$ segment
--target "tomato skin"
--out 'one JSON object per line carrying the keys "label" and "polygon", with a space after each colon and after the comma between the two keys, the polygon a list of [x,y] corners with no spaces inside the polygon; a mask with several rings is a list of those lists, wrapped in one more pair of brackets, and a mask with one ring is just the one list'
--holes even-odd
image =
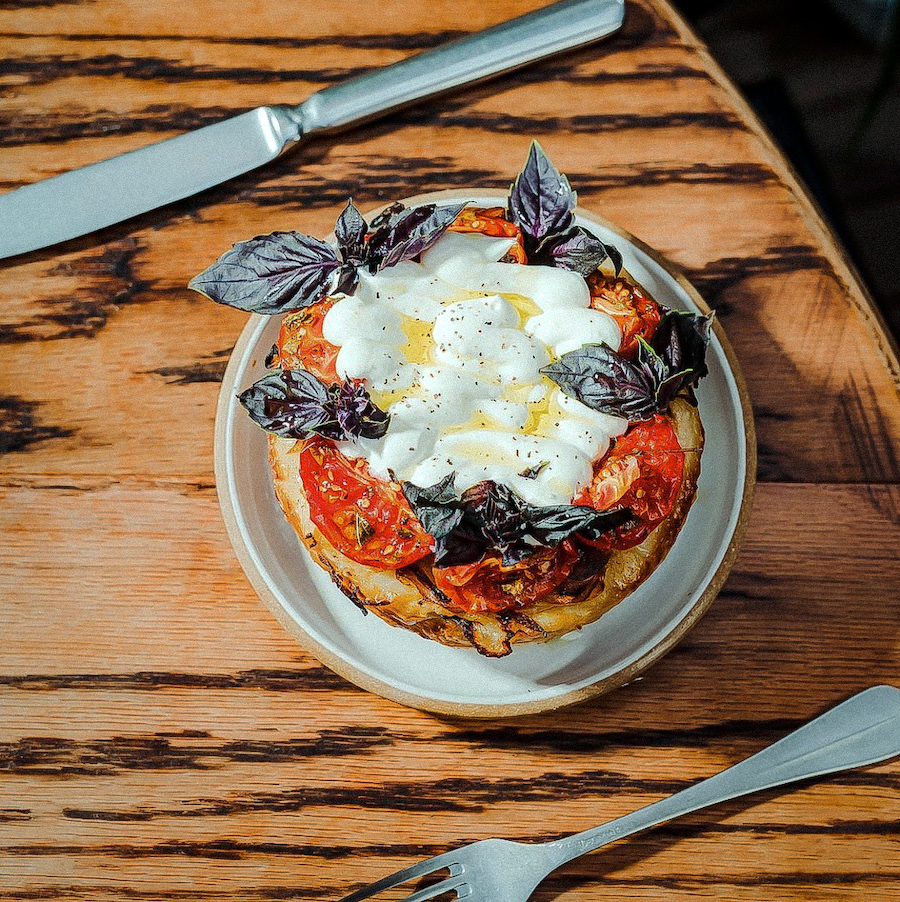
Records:
{"label": "tomato skin", "polygon": [[314,437],[307,441],[300,453],[299,471],[309,505],[311,519],[324,535],[340,552],[356,562],[381,570],[405,567],[433,552],[434,540],[423,529],[398,485],[384,481],[372,475],[365,460],[361,458],[348,458],[330,441]]}
{"label": "tomato skin", "polygon": [[681,449],[672,424],[665,416],[659,414],[649,421],[635,423],[623,436],[616,440],[611,450],[595,467],[593,480],[572,503],[588,504],[599,510],[628,507],[638,523],[634,525],[625,524],[588,543],[602,549],[627,549],[640,544],[655,527],[670,514],[681,487],[685,451]]}
{"label": "tomato skin", "polygon": [[481,208],[468,207],[463,209],[454,222],[449,226],[448,231],[467,233],[479,233],[494,237],[503,237],[516,238],[516,242],[507,253],[503,261],[521,264],[527,264],[527,258],[524,248],[524,240],[521,228],[505,219],[505,211],[503,207]]}
{"label": "tomato skin", "polygon": [[[284,316],[270,364],[285,369],[305,369],[327,384],[333,384],[341,381],[335,366],[340,348],[324,339],[322,331],[325,316],[337,299],[327,296],[320,301]],[[521,229],[503,218],[504,212],[502,207],[490,208],[465,208],[450,227],[450,231],[475,232],[491,236],[516,238],[516,242],[507,254],[507,259],[520,264],[527,264]]]}
{"label": "tomato skin", "polygon": [[335,298],[327,297],[318,302],[290,313],[282,321],[271,364],[286,369],[305,369],[327,384],[333,384],[340,381],[335,364],[340,348],[326,341],[322,333],[323,322],[328,311],[335,302]]}
{"label": "tomato skin", "polygon": [[617,322],[622,332],[622,339],[618,352],[626,357],[633,358],[638,350],[638,337],[650,342],[661,319],[661,310],[655,301],[639,286],[619,277],[612,277],[596,271],[587,278],[591,297],[591,308],[607,313]]}
{"label": "tomato skin", "polygon": [[581,556],[573,541],[567,540],[555,547],[543,549],[514,565],[506,566],[496,557],[489,557],[473,564],[452,567],[434,568],[433,573],[436,587],[450,600],[452,607],[464,613],[472,614],[489,612],[495,613],[524,607],[557,588],[569,574]]}

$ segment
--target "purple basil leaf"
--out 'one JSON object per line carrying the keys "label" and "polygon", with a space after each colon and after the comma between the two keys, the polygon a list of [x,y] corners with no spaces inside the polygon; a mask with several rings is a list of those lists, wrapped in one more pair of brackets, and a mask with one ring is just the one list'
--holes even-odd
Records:
{"label": "purple basil leaf", "polygon": [[365,388],[358,383],[346,382],[336,386],[330,386],[329,392],[333,400],[337,428],[333,435],[326,435],[337,440],[341,440],[357,436],[374,439],[382,437],[386,433],[389,423],[389,415],[374,404]]}
{"label": "purple basil leaf", "polygon": [[621,272],[623,265],[623,258],[621,252],[613,245],[604,243],[604,247],[613,265],[615,274],[617,275]]}
{"label": "purple basil leaf", "polygon": [[423,488],[407,482],[402,484],[404,492],[422,526],[435,540],[435,567],[445,567],[476,563],[493,547],[493,541],[489,534],[491,528],[485,524],[485,510],[479,510],[476,496],[478,487],[468,490],[461,499],[453,488],[454,473],[432,486]]}
{"label": "purple basil leaf", "polygon": [[685,373],[685,382],[694,387],[700,379],[708,373],[705,357],[709,342],[714,313],[705,316],[676,310],[668,310],[659,324],[652,340],[653,349],[664,359],[669,370]]}
{"label": "purple basil leaf", "polygon": [[574,271],[585,277],[594,272],[609,255],[603,242],[580,227],[576,227],[569,235],[562,240],[551,244],[544,252],[553,266]]}
{"label": "purple basil leaf", "polygon": [[671,402],[683,387],[690,372],[680,369],[673,369],[664,358],[660,356],[652,346],[639,336],[637,340],[638,344],[636,363],[648,375],[655,387],[655,406],[658,411],[664,410]]}
{"label": "purple basil leaf", "polygon": [[640,365],[631,362],[604,344],[589,344],[565,354],[556,361],[540,370],[562,388],[565,393],[595,410],[634,421],[648,419],[656,413],[656,381],[653,374]]}
{"label": "purple basil leaf", "polygon": [[471,563],[478,560],[483,554],[486,546],[480,530],[471,528],[471,524],[463,525],[463,511],[453,487],[454,477],[452,473],[435,485],[427,488],[421,488],[404,481],[402,488],[424,530],[435,539],[435,561],[437,565],[447,566],[444,561],[451,560],[457,563]]}
{"label": "purple basil leaf", "polygon": [[435,538],[435,551],[434,566],[439,568],[474,564],[481,560],[490,549],[490,545],[477,523],[471,522],[470,518],[466,518],[460,509],[457,523],[453,529],[440,536]]}
{"label": "purple basil leaf", "polygon": [[336,222],[335,231],[337,242],[345,263],[354,264],[354,268],[364,260],[365,238],[368,231],[368,226],[364,218],[351,199],[350,199]]}
{"label": "purple basil leaf", "polygon": [[278,370],[268,374],[238,396],[238,400],[247,410],[251,418],[265,430],[285,437],[304,438],[323,426],[331,418],[330,397],[326,386],[311,374],[303,370]]}
{"label": "purple basil leaf", "polygon": [[660,381],[656,391],[656,398],[657,408],[661,411],[667,408],[671,402],[688,383],[690,371],[679,371],[669,375],[664,379]]}
{"label": "purple basil leaf", "polygon": [[435,536],[452,529],[461,514],[457,506],[457,494],[454,488],[455,474],[451,473],[439,482],[429,487],[420,487],[410,482],[404,482],[400,485],[406,497],[426,531]]}
{"label": "purple basil leaf", "polygon": [[577,272],[585,278],[596,270],[605,260],[610,259],[618,272],[621,268],[622,258],[616,248],[603,242],[591,233],[579,226],[572,226],[564,235],[547,237],[529,258],[531,263],[548,265]]}
{"label": "purple basil leaf", "polygon": [[218,261],[190,281],[190,287],[219,303],[251,312],[269,315],[280,314],[305,307],[322,299],[333,286],[341,262],[334,248],[318,239],[295,232],[277,232],[239,243],[220,257]]}
{"label": "purple basil leaf", "polygon": [[378,271],[406,260],[413,259],[433,245],[453,222],[467,204],[463,203],[441,206],[430,204],[399,210],[385,218],[383,223],[372,231],[366,247],[366,261],[371,271]]}
{"label": "purple basil leaf", "polygon": [[530,535],[521,511],[522,502],[510,489],[491,481],[485,481],[467,490],[457,502],[461,515],[451,530],[436,540],[435,566],[445,567],[476,563],[488,554],[499,555],[504,564],[512,564],[536,552],[541,547]]}
{"label": "purple basil leaf", "polygon": [[489,480],[485,480],[468,489],[461,497],[464,514],[478,524],[490,548],[499,553],[504,563],[509,563],[533,553],[541,547],[529,532],[524,502],[513,490],[502,484]]}
{"label": "purple basil leaf", "polygon": [[385,227],[403,211],[407,208],[400,202],[394,202],[374,217],[370,225],[370,230],[373,232],[378,231]]}
{"label": "purple basil leaf", "polygon": [[327,386],[312,374],[304,370],[278,370],[265,376],[237,397],[252,419],[267,431],[286,437],[302,439],[314,433],[338,441],[359,437],[378,438],[385,434],[389,421],[388,415],[374,404],[363,387],[354,383],[346,383]]}
{"label": "purple basil leaf", "polygon": [[672,372],[666,360],[657,353],[656,349],[642,337],[637,336],[637,351],[635,363],[647,376],[652,383],[657,385],[667,379]]}
{"label": "purple basil leaf", "polygon": [[631,518],[631,512],[626,508],[600,511],[588,506],[578,505],[561,505],[545,507],[527,507],[531,533],[544,544],[550,546],[556,545],[576,534],[580,534],[592,539],[596,539],[605,532],[623,524]]}
{"label": "purple basil leaf", "polygon": [[359,282],[359,274],[358,265],[351,263],[342,264],[333,289],[334,293],[341,293],[347,295],[353,294]]}
{"label": "purple basil leaf", "polygon": [[576,195],[569,183],[550,160],[537,142],[533,142],[525,166],[513,183],[509,192],[508,211],[510,221],[522,228],[525,240],[525,247],[530,256],[547,236],[561,236],[567,233],[573,224],[573,209],[576,203]]}
{"label": "purple basil leaf", "polygon": [[632,362],[605,345],[586,345],[567,354],[541,370],[568,394],[593,409],[610,414],[625,417],[630,421],[645,420],[666,409],[679,392],[686,389],[690,392],[708,371],[705,359],[713,315],[704,316],[667,309],[650,343],[639,337],[636,359]]}
{"label": "purple basil leaf", "polygon": [[[435,560],[437,564],[448,558],[461,562],[469,563],[479,559],[484,551],[484,543],[479,531],[472,535],[464,534],[460,527],[463,513],[453,486],[455,477],[453,472],[433,486],[422,488],[410,482],[402,482],[402,489],[423,529],[435,539]],[[476,547],[475,556],[470,556]]]}
{"label": "purple basil leaf", "polygon": [[600,512],[584,506],[566,505],[543,507],[528,504],[509,487],[489,480],[476,484],[457,498],[452,475],[431,487],[420,488],[408,483],[402,484],[405,494],[424,529],[435,538],[435,567],[448,567],[476,563],[488,554],[499,555],[504,565],[513,565],[546,547],[553,547],[577,533],[594,538],[626,521],[630,515],[627,510]]}

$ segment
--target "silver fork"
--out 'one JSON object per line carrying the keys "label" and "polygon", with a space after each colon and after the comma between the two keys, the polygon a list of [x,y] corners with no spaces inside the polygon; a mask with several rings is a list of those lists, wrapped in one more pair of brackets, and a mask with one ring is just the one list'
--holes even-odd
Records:
{"label": "silver fork", "polygon": [[437,880],[402,897],[402,902],[421,902],[445,895],[477,902],[525,902],[544,877],[565,863],[617,840],[699,809],[754,792],[839,771],[869,765],[900,754],[900,690],[883,684],[863,691],[751,757],[699,783],[603,825],[552,842],[528,844],[500,839],[485,839],[433,857],[399,871],[344,897],[340,902],[359,902],[413,881]]}

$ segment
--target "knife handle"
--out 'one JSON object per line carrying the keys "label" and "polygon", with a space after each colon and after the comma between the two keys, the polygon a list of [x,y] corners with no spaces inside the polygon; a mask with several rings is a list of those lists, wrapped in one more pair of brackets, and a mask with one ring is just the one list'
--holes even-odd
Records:
{"label": "knife handle", "polygon": [[290,112],[299,119],[301,135],[339,129],[451,89],[520,67],[544,57],[594,41],[618,30],[624,17],[624,0],[563,0],[552,5],[411,57],[389,66],[319,91]]}

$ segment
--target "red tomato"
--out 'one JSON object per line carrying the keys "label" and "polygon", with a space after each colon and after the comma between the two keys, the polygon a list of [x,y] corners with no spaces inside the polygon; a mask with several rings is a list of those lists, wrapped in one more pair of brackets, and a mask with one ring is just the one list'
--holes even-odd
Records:
{"label": "red tomato", "polygon": [[325,340],[322,333],[322,326],[326,313],[335,302],[333,298],[327,297],[317,303],[290,313],[283,320],[276,344],[277,354],[272,362],[272,366],[279,366],[284,369],[305,369],[327,384],[332,384],[340,381],[335,368],[335,362],[340,348]]}
{"label": "red tomato", "polygon": [[423,530],[398,484],[379,479],[372,475],[365,460],[361,458],[348,458],[330,441],[313,437],[309,440],[301,451],[299,470],[309,504],[311,519],[331,543],[342,553],[356,562],[380,569],[394,569],[406,566],[429,554],[433,548],[433,538]]}
{"label": "red tomato", "polygon": [[556,547],[543,549],[514,565],[504,567],[499,558],[491,557],[473,564],[433,569],[435,584],[450,600],[453,606],[465,613],[500,612],[525,606],[557,588],[569,574],[580,556],[574,544],[567,540]]}
{"label": "red tomato", "polygon": [[451,231],[469,233],[479,233],[494,237],[503,237],[516,238],[517,242],[508,251],[504,260],[525,265],[527,261],[524,249],[523,237],[521,229],[504,218],[505,212],[503,207],[485,208],[472,208],[466,207],[447,230]]}
{"label": "red tomato", "polygon": [[680,489],[683,476],[684,453],[679,444],[672,423],[663,415],[656,415],[653,419],[635,424],[615,442],[608,454],[596,465],[592,482],[573,503],[588,504],[601,511],[617,507],[629,507],[639,523],[630,527],[625,524],[590,543],[604,549],[625,549],[639,544],[671,511]]}
{"label": "red tomato", "polygon": [[647,341],[651,340],[661,317],[661,312],[656,302],[639,287],[621,278],[611,277],[598,272],[589,276],[588,281],[591,297],[591,307],[609,314],[616,320],[622,332],[622,341],[618,350],[624,356],[633,357],[637,350],[637,340],[639,336]]}

